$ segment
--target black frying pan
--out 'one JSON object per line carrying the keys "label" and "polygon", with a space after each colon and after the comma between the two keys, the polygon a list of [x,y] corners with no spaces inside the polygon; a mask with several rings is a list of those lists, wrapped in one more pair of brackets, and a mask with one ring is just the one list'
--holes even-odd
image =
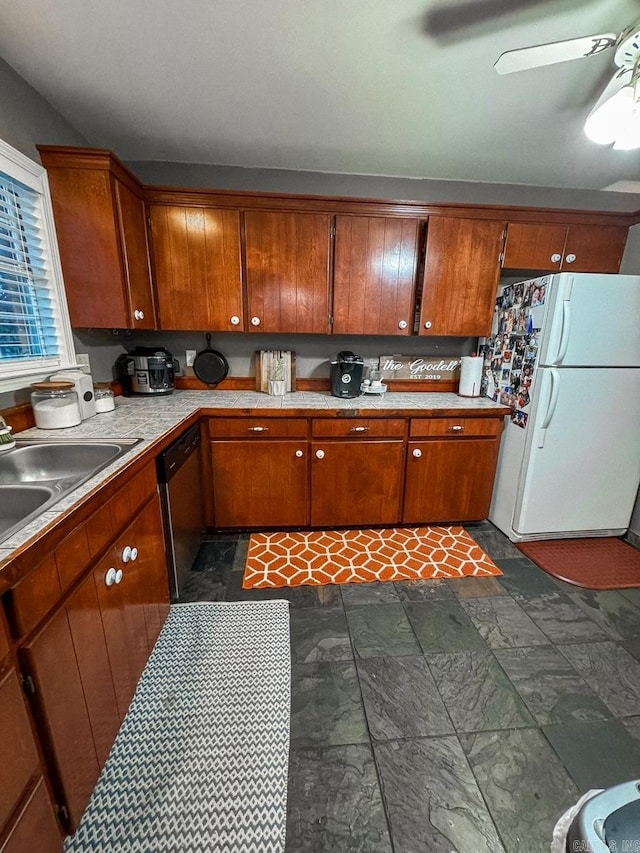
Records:
{"label": "black frying pan", "polygon": [[210,386],[215,386],[225,379],[229,370],[229,366],[225,357],[219,352],[211,348],[211,335],[207,333],[206,337],[207,343],[207,347],[203,350],[197,353],[193,363],[193,369],[196,376],[199,380]]}

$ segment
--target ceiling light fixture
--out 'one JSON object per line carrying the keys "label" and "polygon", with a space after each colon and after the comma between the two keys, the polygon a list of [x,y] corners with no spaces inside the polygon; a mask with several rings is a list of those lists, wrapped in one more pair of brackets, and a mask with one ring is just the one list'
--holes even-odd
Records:
{"label": "ceiling light fixture", "polygon": [[588,138],[597,144],[612,145],[615,150],[629,150],[640,148],[640,34],[637,29],[617,47],[614,61],[619,68],[585,121],[584,131]]}

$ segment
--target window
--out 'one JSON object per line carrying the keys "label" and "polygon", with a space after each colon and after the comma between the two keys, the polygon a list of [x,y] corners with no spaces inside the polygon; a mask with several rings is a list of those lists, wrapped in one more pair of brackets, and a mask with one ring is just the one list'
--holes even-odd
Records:
{"label": "window", "polygon": [[58,253],[46,172],[41,166],[0,140],[0,392],[19,388],[75,363],[75,357]]}

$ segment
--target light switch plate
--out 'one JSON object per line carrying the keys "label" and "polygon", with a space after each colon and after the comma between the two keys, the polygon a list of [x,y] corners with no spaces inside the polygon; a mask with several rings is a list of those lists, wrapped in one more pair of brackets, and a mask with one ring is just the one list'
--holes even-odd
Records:
{"label": "light switch plate", "polygon": [[196,350],[185,350],[185,366],[189,367],[193,366],[196,354]]}

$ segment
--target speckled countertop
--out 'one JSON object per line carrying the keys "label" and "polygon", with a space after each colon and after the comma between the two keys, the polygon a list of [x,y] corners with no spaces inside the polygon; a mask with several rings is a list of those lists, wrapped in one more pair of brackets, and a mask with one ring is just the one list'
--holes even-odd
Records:
{"label": "speckled countertop", "polygon": [[453,393],[423,392],[396,393],[392,391],[382,395],[363,395],[353,399],[337,399],[328,392],[296,392],[277,398],[256,391],[176,391],[169,396],[136,398],[117,397],[115,411],[96,415],[75,427],[57,430],[30,429],[20,433],[15,437],[40,439],[139,438],[143,439],[125,454],[74,490],[21,530],[0,544],[0,569],[24,546],[58,521],[70,510],[86,499],[117,472],[145,453],[199,410],[227,410],[244,413],[265,410],[291,411],[294,415],[351,411],[358,415],[391,412],[408,415],[447,410],[499,410],[506,411],[504,407],[486,398],[463,398]]}

